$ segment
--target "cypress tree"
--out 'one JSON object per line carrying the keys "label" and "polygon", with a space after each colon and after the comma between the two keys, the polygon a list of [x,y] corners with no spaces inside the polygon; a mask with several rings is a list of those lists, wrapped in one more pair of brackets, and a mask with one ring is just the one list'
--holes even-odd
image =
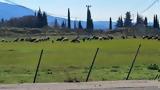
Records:
{"label": "cypress tree", "polygon": [[61,29],[62,27],[63,29],[67,26],[64,25],[66,25],[64,20],[61,25]]}
{"label": "cypress tree", "polygon": [[158,16],[156,15],[154,15],[153,24],[153,28],[159,28],[159,23]]}
{"label": "cypress tree", "polygon": [[64,20],[61,25],[61,26],[64,30],[66,27],[66,21]]}
{"label": "cypress tree", "polygon": [[78,23],[78,27],[79,29],[83,29],[81,22],[80,20]]}
{"label": "cypress tree", "polygon": [[117,21],[116,27],[123,27],[123,21],[122,17],[119,17]]}
{"label": "cypress tree", "polygon": [[124,23],[124,26],[127,27],[131,27],[132,25],[131,13],[129,11],[128,13],[127,11],[126,16]]}
{"label": "cypress tree", "polygon": [[109,25],[109,29],[112,30],[112,18],[110,17]]}
{"label": "cypress tree", "polygon": [[37,12],[35,10],[34,16],[37,16]]}
{"label": "cypress tree", "polygon": [[48,26],[47,16],[45,12],[43,12],[43,21],[42,19],[43,25],[41,26]]}
{"label": "cypress tree", "polygon": [[77,29],[77,24],[75,20],[74,23],[74,29]]}
{"label": "cypress tree", "polygon": [[55,18],[54,25],[55,28],[58,28],[59,25],[58,24],[57,18]]}
{"label": "cypress tree", "polygon": [[2,18],[1,21],[2,25],[4,22],[4,18]]}
{"label": "cypress tree", "polygon": [[39,28],[43,27],[43,17],[40,7],[37,13],[37,27]]}
{"label": "cypress tree", "polygon": [[68,29],[71,29],[71,24],[70,13],[70,9],[68,7]]}
{"label": "cypress tree", "polygon": [[138,14],[137,15],[137,20],[136,25],[140,24],[144,24],[144,22],[143,17]]}
{"label": "cypress tree", "polygon": [[144,24],[147,28],[148,24],[148,20],[146,16],[144,20]]}
{"label": "cypress tree", "polygon": [[92,33],[93,32],[94,24],[93,26],[93,21],[91,17],[91,13],[89,7],[87,7],[87,22],[86,26],[87,24],[86,28],[89,33]]}
{"label": "cypress tree", "polygon": [[156,20],[156,28],[160,29],[159,28],[159,20],[157,15],[155,16]]}
{"label": "cypress tree", "polygon": [[120,19],[121,24],[120,22],[121,27],[125,26],[124,25],[122,16]]}
{"label": "cypress tree", "polygon": [[153,28],[156,28],[156,19],[154,14],[153,23]]}

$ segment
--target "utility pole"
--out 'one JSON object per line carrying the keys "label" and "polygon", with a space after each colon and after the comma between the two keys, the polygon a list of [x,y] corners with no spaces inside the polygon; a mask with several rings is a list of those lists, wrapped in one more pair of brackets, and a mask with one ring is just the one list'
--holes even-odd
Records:
{"label": "utility pole", "polygon": [[89,5],[86,5],[87,9],[88,9],[93,6]]}

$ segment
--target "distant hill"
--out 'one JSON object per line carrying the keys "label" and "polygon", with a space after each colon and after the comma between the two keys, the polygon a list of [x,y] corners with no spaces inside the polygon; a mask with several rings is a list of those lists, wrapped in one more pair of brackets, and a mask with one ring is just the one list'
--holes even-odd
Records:
{"label": "distant hill", "polygon": [[[0,20],[1,18],[8,19],[15,17],[20,17],[28,15],[34,15],[34,10],[31,9],[20,5],[8,4],[9,3],[0,2],[0,13],[1,11],[0,16]],[[94,24],[94,28],[97,29],[107,29],[109,26],[109,22],[107,21],[95,21]],[[55,18],[57,18],[59,22],[60,23],[65,20],[66,20],[65,18],[57,17],[48,15],[48,23],[51,24],[54,22]],[[83,21],[82,22],[83,27],[86,27],[86,23],[87,22]],[[74,25],[74,21],[72,21],[72,28]],[[115,23],[113,23],[113,28],[115,25]]]}

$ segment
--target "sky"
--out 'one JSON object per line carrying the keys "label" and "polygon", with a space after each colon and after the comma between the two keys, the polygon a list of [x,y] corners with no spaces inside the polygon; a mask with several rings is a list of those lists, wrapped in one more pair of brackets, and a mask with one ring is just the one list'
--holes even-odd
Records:
{"label": "sky", "polygon": [[[124,17],[126,12],[129,11],[132,13],[132,19],[136,20],[136,14],[138,13],[142,15],[143,16],[147,16],[150,22],[151,20],[152,22],[153,16],[154,14],[158,14],[160,17],[160,2],[158,2],[151,8],[145,12],[143,12],[146,8],[154,2],[154,0],[9,0],[16,3],[18,3],[17,4],[25,6],[34,10],[38,10],[39,6],[43,11],[45,11],[49,14],[51,14],[55,16],[66,17],[67,13],[67,9],[70,8],[71,14],[72,19],[81,20],[86,20],[86,14],[87,8],[86,10],[86,5],[91,5],[92,7],[90,8],[92,13],[92,16],[93,20],[98,21],[104,21],[109,20],[110,17],[112,17],[113,21],[116,21],[119,16],[123,16]],[[0,1],[4,1],[5,0],[0,0]]]}

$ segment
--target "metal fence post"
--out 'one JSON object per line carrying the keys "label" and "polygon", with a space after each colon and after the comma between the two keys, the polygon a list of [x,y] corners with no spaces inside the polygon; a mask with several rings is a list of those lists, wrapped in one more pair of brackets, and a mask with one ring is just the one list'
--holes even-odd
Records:
{"label": "metal fence post", "polygon": [[43,49],[42,48],[39,59],[36,70],[34,78],[33,83],[36,83],[36,80],[38,72],[40,65],[43,53]]}
{"label": "metal fence post", "polygon": [[96,52],[91,65],[86,79],[86,82],[88,82],[92,69],[96,59],[99,49],[98,47],[96,51]]}
{"label": "metal fence post", "polygon": [[134,65],[139,52],[141,47],[141,43],[138,48],[135,56],[133,60],[129,71],[126,79],[127,81],[129,79],[132,69]]}

